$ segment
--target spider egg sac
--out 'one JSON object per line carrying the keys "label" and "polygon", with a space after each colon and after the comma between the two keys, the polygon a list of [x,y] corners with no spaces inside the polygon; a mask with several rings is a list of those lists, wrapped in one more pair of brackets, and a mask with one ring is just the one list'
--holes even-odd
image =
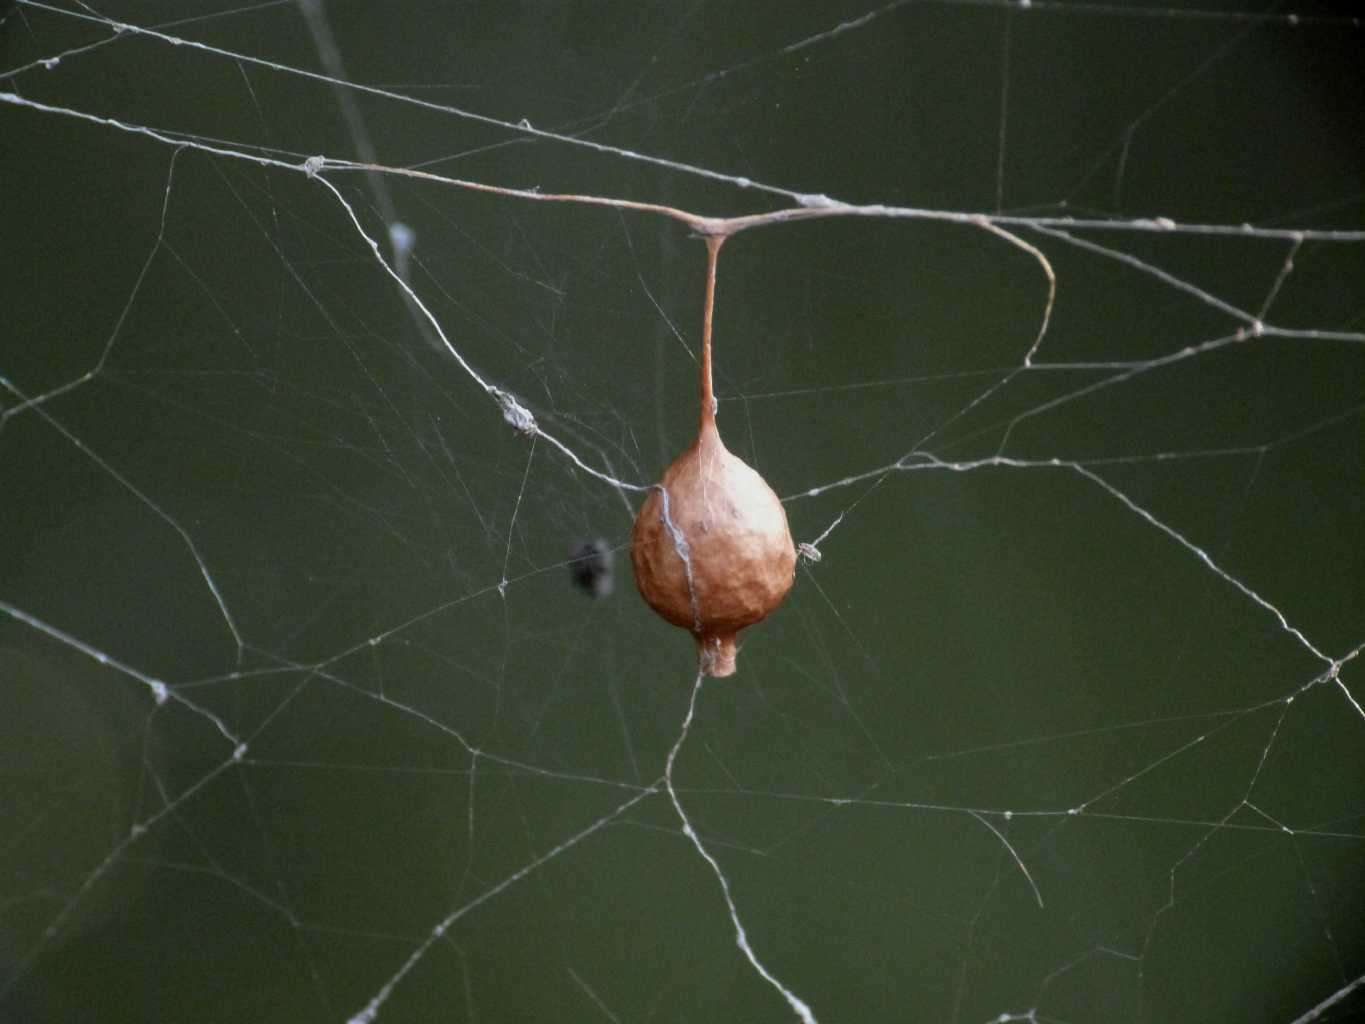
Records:
{"label": "spider egg sac", "polygon": [[719,678],[735,672],[736,632],[765,618],[779,606],[793,584],[796,553],[782,503],[760,475],[724,447],[712,417],[704,417],[696,443],[675,460],[646,499],[633,526],[631,553],[636,582],[643,599],[664,619],[694,633],[705,673]]}

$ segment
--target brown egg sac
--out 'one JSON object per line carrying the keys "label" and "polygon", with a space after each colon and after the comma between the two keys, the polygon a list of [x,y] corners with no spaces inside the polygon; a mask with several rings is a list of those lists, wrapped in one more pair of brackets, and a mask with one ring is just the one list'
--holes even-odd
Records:
{"label": "brown egg sac", "polygon": [[[651,490],[634,523],[631,552],[637,586],[644,599],[661,617],[694,633],[705,673],[722,678],[735,672],[736,632],[765,618],[781,603],[793,584],[796,553],[782,503],[761,476],[723,446],[712,417],[704,414],[697,442],[674,461],[662,477],[661,486],[667,493],[667,521],[662,490]],[[688,552],[685,562],[678,549]]]}

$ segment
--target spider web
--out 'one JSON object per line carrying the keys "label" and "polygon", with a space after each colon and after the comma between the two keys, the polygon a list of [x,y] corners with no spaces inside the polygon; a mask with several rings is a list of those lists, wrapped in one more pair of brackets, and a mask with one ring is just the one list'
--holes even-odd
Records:
{"label": "spider web", "polygon": [[[1365,241],[1359,23],[1326,6],[1021,4],[628,5],[52,4],[20,0],[0,21],[0,234],[6,258],[0,361],[0,1021],[838,1020],[1053,1021],[1345,1020],[1365,1010],[1365,545]],[[735,677],[702,680],[689,637],[650,615],[628,579],[633,510],[695,431],[704,247],[674,220],[622,208],[536,201],[550,192],[615,197],[725,217],[789,208],[842,215],[752,229],[725,245],[715,312],[721,434],[782,496],[803,557],[787,604],[746,636]],[[573,552],[599,537],[615,559],[614,592],[595,599],[572,584]],[[490,196],[438,179],[523,191]]]}

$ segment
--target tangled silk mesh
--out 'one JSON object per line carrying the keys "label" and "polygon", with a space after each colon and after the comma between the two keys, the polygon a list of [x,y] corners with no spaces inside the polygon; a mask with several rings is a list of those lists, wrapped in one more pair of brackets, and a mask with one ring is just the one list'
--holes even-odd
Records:
{"label": "tangled silk mesh", "polygon": [[[0,7],[0,809],[0,1021],[1330,1021],[1365,1012],[1365,214],[1362,25],[1329,6],[944,2],[790,5],[19,3]],[[630,524],[648,488],[695,434],[705,226],[631,203],[719,218],[793,210],[726,243],[716,298],[716,391],[725,442],[781,494],[802,559],[787,603],[747,635],[734,678],[704,679],[688,635],[650,616],[628,579]]]}

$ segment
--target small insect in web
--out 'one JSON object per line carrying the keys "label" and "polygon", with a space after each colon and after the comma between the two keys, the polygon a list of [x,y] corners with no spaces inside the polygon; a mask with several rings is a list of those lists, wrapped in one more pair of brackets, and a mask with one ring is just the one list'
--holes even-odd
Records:
{"label": "small insect in web", "polygon": [[614,555],[607,541],[600,537],[577,544],[569,563],[571,578],[574,584],[585,593],[595,598],[604,598],[614,591]]}

